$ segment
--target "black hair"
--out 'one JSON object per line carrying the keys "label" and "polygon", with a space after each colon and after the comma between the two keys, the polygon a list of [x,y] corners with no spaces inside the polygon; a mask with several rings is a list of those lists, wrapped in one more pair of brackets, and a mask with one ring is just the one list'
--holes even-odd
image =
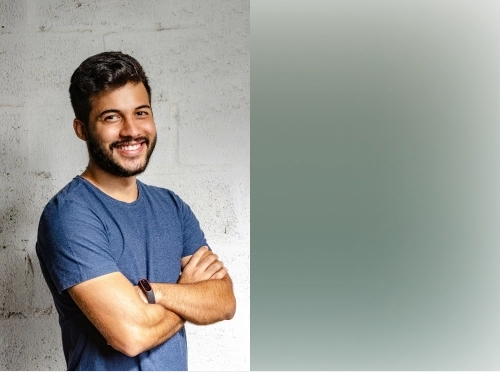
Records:
{"label": "black hair", "polygon": [[86,125],[88,125],[90,112],[92,107],[92,99],[100,93],[124,86],[128,83],[143,83],[146,89],[151,104],[151,90],[148,83],[148,79],[142,67],[137,60],[128,55],[118,51],[110,51],[101,53],[90,57],[83,61],[77,69],[73,73],[69,90],[71,102],[76,118]]}

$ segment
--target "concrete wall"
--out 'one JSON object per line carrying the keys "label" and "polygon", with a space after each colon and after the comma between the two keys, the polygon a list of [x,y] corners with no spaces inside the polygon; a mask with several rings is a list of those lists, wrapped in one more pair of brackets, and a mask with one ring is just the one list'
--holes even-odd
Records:
{"label": "concrete wall", "polygon": [[190,205],[197,215],[211,245],[229,269],[234,281],[238,309],[234,320],[205,327],[188,326],[190,370],[249,370],[249,194],[249,99],[249,1],[124,0],[118,1],[76,0],[0,0],[0,189],[3,193],[0,202],[0,370],[64,370],[65,366],[56,314],[51,297],[41,274],[35,252],[36,233],[39,216],[48,199],[85,168],[87,160],[86,145],[75,137],[71,124],[73,116],[67,92],[71,73],[88,56],[107,50],[120,50],[137,58],[148,72],[153,92],[153,104],[158,132],[158,144],[148,169],[140,178],[144,182],[172,189]]}

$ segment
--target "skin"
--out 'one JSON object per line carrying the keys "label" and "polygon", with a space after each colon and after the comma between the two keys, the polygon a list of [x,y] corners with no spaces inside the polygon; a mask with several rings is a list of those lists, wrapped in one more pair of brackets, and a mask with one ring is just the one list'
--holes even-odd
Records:
{"label": "skin", "polygon": [[[164,342],[174,335],[187,321],[197,324],[208,324],[232,318],[235,312],[236,304],[231,280],[223,264],[214,253],[206,247],[201,247],[192,255],[181,259],[182,272],[177,283],[151,283],[156,297],[156,304],[148,304],[144,294],[120,272],[111,273],[78,284],[68,289],[70,295],[111,346],[129,356],[135,356]],[[144,85],[129,83],[122,87],[101,93],[92,100],[92,109],[89,116],[89,127],[75,118],[73,125],[76,135],[85,142],[98,145],[103,156],[130,175],[117,174],[102,164],[102,159],[95,157],[89,149],[89,163],[82,176],[111,197],[124,202],[133,202],[138,198],[138,192],[135,174],[144,170],[156,139],[156,129],[148,96]]]}
{"label": "skin", "polygon": [[[92,137],[99,143],[105,153],[115,162],[124,169],[131,171],[142,169],[145,165],[149,147],[156,137],[156,129],[147,93],[142,83],[136,84],[129,83],[124,86],[110,91],[103,92],[92,100],[92,109],[89,115],[89,124],[88,128],[79,119],[74,119],[73,125],[76,135],[86,142]],[[94,157],[90,156],[88,165],[82,176],[106,193],[115,199],[126,202],[131,202],[137,199],[138,193],[135,176],[125,177],[111,173],[101,166]],[[132,145],[140,145],[138,149],[128,150],[124,147],[120,148],[112,145],[117,142]]]}

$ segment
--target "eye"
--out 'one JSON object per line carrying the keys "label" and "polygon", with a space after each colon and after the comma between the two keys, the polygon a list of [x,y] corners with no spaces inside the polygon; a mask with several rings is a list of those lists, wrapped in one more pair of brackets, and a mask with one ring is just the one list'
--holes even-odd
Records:
{"label": "eye", "polygon": [[112,114],[104,116],[103,120],[106,122],[114,122],[119,120],[120,119],[118,115],[114,114]]}
{"label": "eye", "polygon": [[142,117],[147,116],[150,114],[146,111],[139,111],[135,113],[137,114],[135,115]]}

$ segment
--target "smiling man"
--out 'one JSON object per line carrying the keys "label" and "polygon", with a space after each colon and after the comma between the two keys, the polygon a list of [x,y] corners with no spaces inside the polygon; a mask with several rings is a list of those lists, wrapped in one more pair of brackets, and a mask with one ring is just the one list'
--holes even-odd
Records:
{"label": "smiling man", "polygon": [[88,167],[51,199],[43,211],[40,221],[36,249],[44,277],[51,292],[58,312],[64,353],[69,370],[187,370],[187,348],[184,326],[186,321],[202,325],[233,318],[236,304],[231,281],[223,264],[209,248],[198,222],[190,208],[172,191],[144,184],[135,177],[145,170],[156,143],[156,130],[151,103],[151,92],[145,72],[135,59],[120,52],[106,52],[88,58],[75,71],[71,79],[70,96],[75,115],[73,125],[76,136],[86,142],[89,155]]}

